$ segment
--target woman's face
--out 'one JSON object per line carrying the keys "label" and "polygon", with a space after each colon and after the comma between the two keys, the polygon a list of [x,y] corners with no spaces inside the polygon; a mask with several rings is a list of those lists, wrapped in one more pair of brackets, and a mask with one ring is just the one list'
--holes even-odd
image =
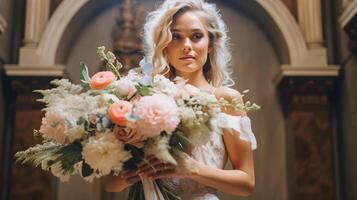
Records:
{"label": "woman's face", "polygon": [[177,75],[181,75],[190,74],[195,72],[202,71],[203,66],[206,62],[209,50],[209,37],[208,32],[205,27],[203,20],[200,19],[195,12],[190,11],[186,11],[176,17],[171,27],[172,40],[166,48],[165,51],[170,65],[176,69]]}

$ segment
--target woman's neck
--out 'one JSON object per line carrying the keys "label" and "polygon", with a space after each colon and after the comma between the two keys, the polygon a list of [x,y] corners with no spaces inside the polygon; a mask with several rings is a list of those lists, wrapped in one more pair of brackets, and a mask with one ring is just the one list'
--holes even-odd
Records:
{"label": "woman's neck", "polygon": [[184,78],[186,81],[187,79],[187,83],[192,85],[198,88],[211,91],[214,87],[208,82],[204,76],[203,72],[202,70],[198,70],[198,71],[190,73],[185,73],[177,72],[177,75]]}

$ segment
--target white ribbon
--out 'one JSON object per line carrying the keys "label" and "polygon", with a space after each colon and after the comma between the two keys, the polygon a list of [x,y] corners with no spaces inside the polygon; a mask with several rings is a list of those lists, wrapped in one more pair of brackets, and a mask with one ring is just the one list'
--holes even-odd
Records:
{"label": "white ribbon", "polygon": [[145,200],[164,200],[164,198],[159,188],[155,182],[154,181],[147,178],[141,178],[142,184],[143,184],[143,188],[144,192]]}

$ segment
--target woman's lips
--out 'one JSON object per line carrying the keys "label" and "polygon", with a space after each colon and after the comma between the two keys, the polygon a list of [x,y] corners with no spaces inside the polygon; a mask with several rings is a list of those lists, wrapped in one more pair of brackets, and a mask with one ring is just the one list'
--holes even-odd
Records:
{"label": "woman's lips", "polygon": [[193,60],[196,58],[193,56],[184,56],[178,59],[182,60]]}

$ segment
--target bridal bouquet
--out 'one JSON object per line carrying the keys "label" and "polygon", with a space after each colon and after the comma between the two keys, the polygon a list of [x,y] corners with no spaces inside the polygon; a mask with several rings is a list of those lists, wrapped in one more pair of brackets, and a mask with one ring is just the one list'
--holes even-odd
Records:
{"label": "bridal bouquet", "polygon": [[48,170],[63,181],[68,180],[71,175],[78,174],[89,182],[96,178],[110,174],[117,175],[125,171],[136,170],[137,164],[141,163],[147,155],[154,155],[164,162],[177,165],[176,155],[180,152],[184,152],[190,144],[195,146],[202,145],[209,141],[212,132],[227,127],[221,109],[230,106],[237,110],[256,110],[258,106],[249,102],[242,104],[237,101],[228,102],[223,99],[217,100],[214,95],[186,83],[184,79],[177,77],[173,82],[162,75],[152,76],[152,65],[144,60],[140,61],[140,67],[130,70],[126,76],[122,76],[119,72],[121,65],[116,59],[112,52],[106,51],[104,47],[98,47],[97,52],[100,59],[106,63],[107,71],[102,71],[95,74],[90,78],[88,68],[81,62],[80,67],[80,77],[82,84],[78,85],[71,83],[66,79],[51,81],[56,87],[46,90],[36,90],[44,96],[38,100],[46,104],[45,112],[40,129],[34,131],[34,135],[42,139],[42,143],[21,152],[17,152],[15,156],[23,163],[30,162],[44,170]]}

